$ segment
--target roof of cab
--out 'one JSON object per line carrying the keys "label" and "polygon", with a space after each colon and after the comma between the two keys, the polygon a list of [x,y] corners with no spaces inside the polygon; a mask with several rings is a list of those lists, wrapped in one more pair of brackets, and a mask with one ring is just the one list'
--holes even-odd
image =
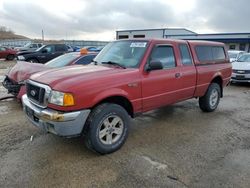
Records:
{"label": "roof of cab", "polygon": [[165,39],[157,38],[140,38],[136,39],[121,39],[117,41],[139,41],[156,42],[162,42],[164,41],[169,42],[167,41],[172,42],[185,43],[187,42],[194,45],[217,45],[222,46],[225,44],[220,42],[215,42],[203,40],[188,40],[174,39],[166,38],[168,39],[163,38]]}

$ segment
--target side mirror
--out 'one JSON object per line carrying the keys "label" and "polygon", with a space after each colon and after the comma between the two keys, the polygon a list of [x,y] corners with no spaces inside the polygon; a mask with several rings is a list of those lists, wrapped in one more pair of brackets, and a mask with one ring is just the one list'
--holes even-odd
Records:
{"label": "side mirror", "polygon": [[43,49],[42,52],[43,53],[48,53],[48,50],[47,49]]}
{"label": "side mirror", "polygon": [[151,60],[153,61],[150,61],[146,69],[146,71],[158,70],[163,69],[163,66],[161,62],[159,61]]}

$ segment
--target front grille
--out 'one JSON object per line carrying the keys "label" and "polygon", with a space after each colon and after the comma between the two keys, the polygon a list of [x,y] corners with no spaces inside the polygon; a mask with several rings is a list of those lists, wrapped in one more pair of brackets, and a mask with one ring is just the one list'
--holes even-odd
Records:
{"label": "front grille", "polygon": [[237,80],[250,80],[250,78],[248,78],[236,76],[237,77],[232,77],[232,79]]}
{"label": "front grille", "polygon": [[46,107],[48,101],[48,97],[51,89],[47,86],[42,84],[31,81],[29,81],[26,83],[27,95],[28,97],[31,101],[39,106],[44,107]]}
{"label": "front grille", "polygon": [[242,74],[250,74],[250,70],[233,70],[233,73]]}

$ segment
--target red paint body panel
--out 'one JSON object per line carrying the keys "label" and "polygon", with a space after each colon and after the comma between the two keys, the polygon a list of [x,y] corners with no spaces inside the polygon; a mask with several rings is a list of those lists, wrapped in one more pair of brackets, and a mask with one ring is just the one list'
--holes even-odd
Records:
{"label": "red paint body panel", "polygon": [[[43,64],[35,63],[31,63],[22,61],[18,61],[16,65],[9,71],[8,75],[7,75],[10,80],[17,85],[18,85],[19,82],[29,79],[32,74],[43,71],[51,69],[54,69]],[[75,62],[81,58],[81,57],[87,55],[85,54],[80,54],[80,53],[76,55],[76,58],[66,64],[65,66],[75,65]],[[26,95],[26,87],[23,85],[22,85],[18,94],[16,97],[18,98],[16,99],[21,99],[21,98],[25,93]],[[91,54],[97,54],[95,53],[88,53]]]}
{"label": "red paint body panel", "polygon": [[14,50],[4,47],[6,50],[4,51],[0,51],[0,58],[5,58],[9,55],[16,55],[17,51],[15,50]]}
{"label": "red paint body panel", "polygon": [[44,64],[32,63],[20,61],[18,61],[16,65],[12,68],[8,74],[8,77],[12,80],[16,82],[19,82],[28,79],[31,75],[31,74],[48,69]]}
{"label": "red paint body panel", "polygon": [[[82,109],[91,108],[106,98],[114,96],[121,96],[127,98],[131,103],[133,107],[134,113],[149,111],[156,108],[195,97],[199,97],[204,95],[209,85],[214,78],[219,76],[223,81],[223,87],[229,82],[231,74],[231,66],[226,52],[226,59],[222,62],[206,62],[200,63],[195,53],[195,46],[200,45],[210,45],[221,46],[225,49],[224,44],[201,41],[166,40],[162,39],[157,40],[149,39],[147,48],[138,68],[131,68],[123,69],[115,66],[99,65],[89,65],[82,67],[77,66],[44,71],[31,76],[31,80],[33,80],[48,85],[54,90],[65,92],[73,94],[75,101],[75,105],[70,107],[65,107],[49,104],[48,107],[60,111],[74,111]],[[176,68],[157,70],[148,72],[144,69],[152,50],[155,46],[161,44],[173,46],[176,63]],[[187,44],[192,55],[193,65],[186,66],[182,64],[179,48],[179,44]]]}

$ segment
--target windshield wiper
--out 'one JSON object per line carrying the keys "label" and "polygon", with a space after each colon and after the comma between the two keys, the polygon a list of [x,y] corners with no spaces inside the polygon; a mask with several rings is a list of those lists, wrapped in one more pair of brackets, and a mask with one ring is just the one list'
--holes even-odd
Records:
{"label": "windshield wiper", "polygon": [[106,62],[102,62],[102,64],[105,64],[116,65],[124,69],[126,69],[126,67],[118,63],[112,61],[108,61]]}

